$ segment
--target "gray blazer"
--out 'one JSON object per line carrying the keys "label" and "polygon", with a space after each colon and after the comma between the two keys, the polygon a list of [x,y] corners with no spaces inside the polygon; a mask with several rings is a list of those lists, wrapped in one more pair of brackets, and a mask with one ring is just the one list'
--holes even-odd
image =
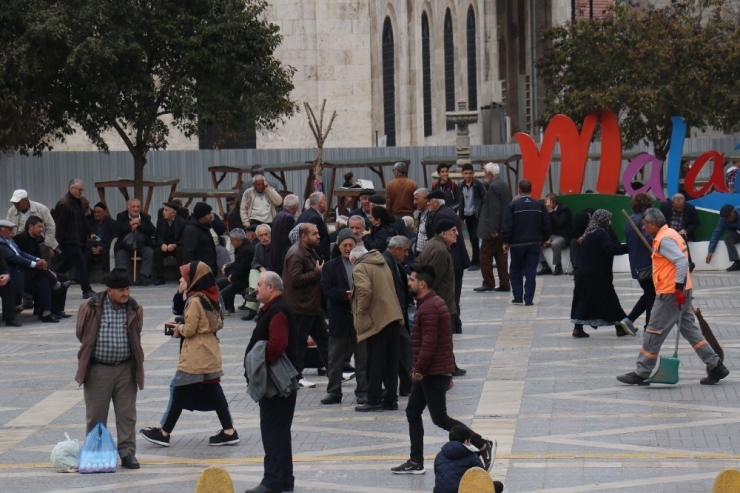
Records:
{"label": "gray blazer", "polygon": [[498,175],[489,185],[488,190],[484,198],[480,208],[477,236],[483,240],[490,240],[493,233],[500,233],[504,211],[508,205],[512,200],[512,195],[509,186]]}

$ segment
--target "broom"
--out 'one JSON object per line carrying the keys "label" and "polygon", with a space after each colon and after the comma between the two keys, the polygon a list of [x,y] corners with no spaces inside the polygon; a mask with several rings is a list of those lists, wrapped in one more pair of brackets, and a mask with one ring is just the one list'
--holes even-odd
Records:
{"label": "broom", "polygon": [[704,318],[699,308],[693,308],[693,311],[699,323],[702,334],[715,352],[719,357],[722,363],[724,359],[724,351],[712,331],[708,324]]}
{"label": "broom", "polygon": [[682,316],[681,315],[679,306],[679,314],[676,331],[676,341],[674,353],[672,357],[664,356],[660,356],[657,367],[649,379],[649,383],[676,384],[679,380],[679,374],[678,370],[680,362],[677,354],[678,350]]}

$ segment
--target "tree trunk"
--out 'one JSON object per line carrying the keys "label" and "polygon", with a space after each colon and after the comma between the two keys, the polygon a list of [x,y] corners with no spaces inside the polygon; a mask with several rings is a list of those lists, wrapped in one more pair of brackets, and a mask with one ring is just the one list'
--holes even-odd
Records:
{"label": "tree trunk", "polygon": [[133,198],[137,198],[144,203],[143,189],[144,167],[146,163],[146,155],[143,153],[134,153],[134,193]]}

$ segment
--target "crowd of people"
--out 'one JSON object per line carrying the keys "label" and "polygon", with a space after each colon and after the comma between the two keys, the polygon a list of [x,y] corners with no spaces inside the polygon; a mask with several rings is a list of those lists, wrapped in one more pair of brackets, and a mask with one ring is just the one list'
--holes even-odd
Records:
{"label": "crowd of people", "polygon": [[[397,411],[400,397],[408,397],[406,411],[411,445],[409,460],[391,470],[395,474],[424,474],[422,411],[428,407],[434,424],[451,432],[451,439],[476,452],[479,464],[490,471],[496,442],[482,437],[446,414],[446,392],[453,387],[453,378],[466,375],[453,353],[453,335],[463,333],[460,300],[465,272],[481,270],[483,282],[473,291],[511,293],[511,304],[533,305],[537,275],[575,275],[571,316],[574,338],[590,337],[583,327],[615,326],[618,336],[637,334],[633,323],[646,312],[644,341],[635,372],[618,377],[622,383],[646,385],[660,346],[679,316],[682,332],[708,367],[703,384],[715,384],[730,373],[698,330],[690,308],[692,263],[688,245],[700,223],[695,209],[679,193],[656,210],[646,193],[632,198],[633,217],[625,231],[627,244],[620,244],[611,228],[611,212],[587,209],[575,214],[552,193],[542,202],[531,196],[532,183],[521,179],[514,197],[495,163],[485,164],[485,182],[476,178],[471,165],[462,166],[462,180],[456,183],[443,163],[430,191],[409,179],[405,163],[397,163],[384,196],[364,188],[353,201],[341,200],[334,232],[325,223],[329,205],[323,192],[311,193],[302,211],[298,196],[278,193],[265,179],[264,170],[255,167],[240,197],[222,220],[205,201],[194,204],[192,214],[176,200],[164,203],[155,218],[142,211],[139,199],[132,199],[114,219],[102,201],[93,207],[83,198],[84,182],[74,179],[53,210],[29,199],[25,190],[15,190],[6,220],[0,221],[0,292],[6,326],[20,326],[15,317],[28,298],[42,322],[54,323],[69,315],[64,311],[67,290],[74,278],[86,299],[79,311],[76,333],[82,344],[77,380],[85,389],[88,429],[106,418],[109,403],[113,400],[123,467],[139,468],[135,455],[135,396],[145,381],[141,345],[142,307],[129,296],[129,285],[166,284],[165,258],[173,257],[181,278],[173,301],[178,320],[171,333],[182,342],[178,367],[170,387],[170,401],[159,426],[140,430],[146,440],[165,447],[183,409],[216,410],[223,429],[209,440],[210,446],[239,443],[220,381],[223,372],[217,335],[225,318],[243,311],[242,320],[256,323],[244,360],[251,394],[259,403],[266,473],[256,492],[292,491],[294,482],[290,436],[297,390],[316,387],[304,374],[308,366],[329,377],[322,406],[343,402],[342,383],[355,378],[356,412]],[[629,315],[623,310],[613,285],[612,258],[628,253],[632,275],[644,292]],[[740,270],[735,243],[740,242],[740,209],[724,205],[709,245],[708,263],[724,231],[731,230],[724,240],[734,264],[727,270]],[[106,291],[96,294],[89,283],[90,271],[100,262]],[[562,251],[569,247],[571,269],[563,268]],[[463,227],[468,231],[472,259],[463,236]],[[552,268],[543,254],[552,248]],[[233,261],[226,246],[225,236],[233,249]]]}

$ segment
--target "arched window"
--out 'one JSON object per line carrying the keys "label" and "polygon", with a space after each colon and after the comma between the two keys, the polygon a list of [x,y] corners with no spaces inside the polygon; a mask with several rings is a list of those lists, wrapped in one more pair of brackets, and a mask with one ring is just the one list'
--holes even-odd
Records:
{"label": "arched window", "polygon": [[477,97],[477,64],[475,15],[472,4],[468,9],[467,18],[467,50],[468,82],[468,106],[469,110],[474,111],[478,110]]}
{"label": "arched window", "polygon": [[430,40],[428,16],[425,11],[422,15],[421,29],[422,37],[422,67],[423,89],[423,106],[424,128],[424,136],[431,136],[433,132],[432,121],[431,78],[430,49]]}
{"label": "arched window", "polygon": [[[445,92],[445,107],[446,111],[455,111],[454,65],[454,47],[451,12],[447,8],[444,21],[444,48]],[[454,123],[447,122],[446,127],[447,130],[453,130],[455,127]]]}
{"label": "arched window", "polygon": [[394,45],[393,30],[390,18],[386,17],[383,28],[382,35],[382,56],[383,78],[383,97],[384,119],[384,132],[386,136],[386,146],[391,147],[396,145],[395,120],[395,80],[394,73],[395,69],[394,58]]}

